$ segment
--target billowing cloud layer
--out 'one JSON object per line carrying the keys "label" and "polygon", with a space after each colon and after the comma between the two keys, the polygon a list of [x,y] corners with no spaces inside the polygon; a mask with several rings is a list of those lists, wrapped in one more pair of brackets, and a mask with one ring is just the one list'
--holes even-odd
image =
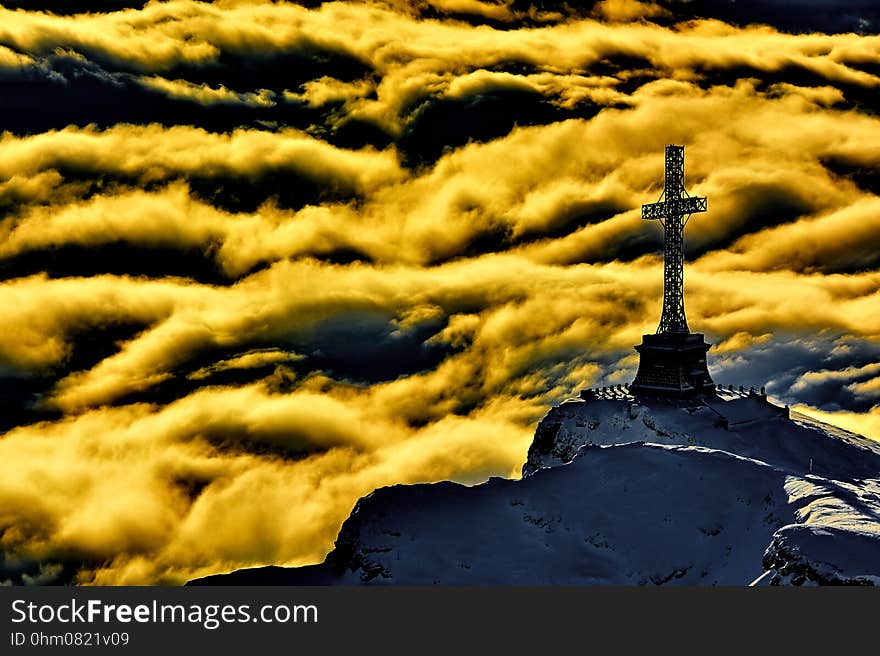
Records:
{"label": "billowing cloud layer", "polygon": [[[207,3],[173,0],[112,12],[85,14],[0,9],[0,84],[11,103],[0,111],[10,128],[0,139],[0,321],[0,395],[5,434],[0,440],[0,579],[113,583],[171,582],[251,564],[318,562],[357,498],[383,484],[448,479],[470,482],[517,474],[536,422],[550,405],[583,386],[627,382],[637,364],[631,346],[656,325],[662,291],[661,228],[641,222],[638,207],[659,196],[665,143],[686,144],[688,189],[709,197],[709,212],[688,224],[687,304],[690,324],[714,341],[711,366],[718,383],[764,385],[774,398],[827,421],[880,438],[880,217],[879,38],[854,32],[800,33],[700,11],[701,5],[609,0],[576,11],[566,4],[456,0],[324,3],[316,7],[246,0]],[[875,20],[854,2],[853,16]]]}

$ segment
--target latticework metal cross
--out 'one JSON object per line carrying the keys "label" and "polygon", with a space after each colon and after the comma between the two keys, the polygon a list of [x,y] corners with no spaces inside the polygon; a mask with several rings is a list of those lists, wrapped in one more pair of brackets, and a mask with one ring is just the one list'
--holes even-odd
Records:
{"label": "latticework metal cross", "polygon": [[665,188],[657,203],[642,205],[642,218],[646,220],[659,220],[664,229],[665,238],[664,259],[664,301],[658,333],[689,333],[684,306],[684,265],[683,236],[684,228],[693,213],[707,212],[707,199],[688,195],[684,187],[684,146],[668,145],[665,151]]}

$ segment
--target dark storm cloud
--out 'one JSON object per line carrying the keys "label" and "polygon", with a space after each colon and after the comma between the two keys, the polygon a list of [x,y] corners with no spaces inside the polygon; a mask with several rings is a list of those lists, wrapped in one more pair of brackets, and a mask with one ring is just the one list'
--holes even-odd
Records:
{"label": "dark storm cloud", "polygon": [[876,33],[880,25],[880,8],[874,0],[736,0],[731,2],[710,0],[660,0],[660,4],[664,5],[681,17],[709,17],[740,25],[759,23],[771,25],[781,30],[797,32],[815,31],[829,33],[854,31],[867,34]]}
{"label": "dark storm cloud", "polygon": [[806,335],[780,333],[768,336],[757,344],[733,351],[718,353],[714,359],[713,375],[718,383],[760,387],[766,385],[768,393],[788,404],[804,403],[826,411],[866,412],[876,403],[876,399],[861,398],[847,385],[871,380],[880,376],[880,347],[875,343],[854,339],[842,334]]}
{"label": "dark storm cloud", "polygon": [[[261,87],[243,86],[240,94],[233,85],[206,87],[171,79],[139,76],[126,72],[108,70],[76,53],[60,51],[35,61],[33,65],[4,71],[0,76],[0,90],[5,100],[0,107],[0,123],[4,130],[17,134],[35,134],[72,125],[110,127],[119,123],[145,124],[154,123],[166,125],[187,124],[218,132],[228,131],[241,126],[279,125],[306,128],[323,122],[321,113],[302,104],[274,101],[274,92]],[[348,142],[357,141],[357,136],[351,135]],[[277,93],[283,93],[283,85]]]}
{"label": "dark storm cloud", "polygon": [[0,260],[0,278],[11,279],[45,273],[51,278],[78,277],[105,274],[153,277],[172,276],[187,278],[206,284],[224,285],[233,282],[216,261],[209,249],[197,248],[140,245],[123,242],[112,242],[104,244],[78,245],[63,245],[26,252]]}
{"label": "dark storm cloud", "polygon": [[[328,376],[342,384],[371,385],[433,370],[456,350],[445,342],[430,340],[445,327],[442,319],[436,318],[403,328],[390,316],[377,313],[347,313],[337,315],[316,325],[306,339],[294,337],[288,340],[245,340],[233,347],[214,345],[201,352],[197,351],[170,372],[170,376],[150,388],[136,391],[113,400],[112,405],[136,403],[166,404],[185,397],[209,384],[236,387],[267,381],[281,392],[296,388],[296,380],[318,373]],[[112,329],[121,339],[111,340],[110,329],[96,330],[87,335],[76,337],[73,357],[64,363],[66,373],[87,370],[119,350],[106,351],[107,344],[122,343],[121,335],[131,338],[136,336],[120,327]],[[40,378],[39,397],[32,392],[32,399],[51,398],[52,388],[61,378]],[[32,412],[42,412],[42,418],[55,416],[51,410],[32,407]],[[280,344],[286,350],[277,350]]]}
{"label": "dark storm cloud", "polygon": [[[445,321],[438,317],[406,328],[395,325],[391,317],[369,314],[343,314],[327,320],[316,327],[314,336],[306,343],[299,345],[299,350],[306,354],[299,364],[306,370],[321,370],[334,378],[362,383],[374,383],[393,380],[399,377],[434,370],[452,351],[448,344],[429,341],[445,327]],[[363,349],[364,343],[370,343],[370,349]]]}
{"label": "dark storm cloud", "polygon": [[598,112],[598,107],[583,106],[576,112],[565,110],[548,101],[544,95],[532,90],[508,90],[500,89],[458,98],[427,98],[408,115],[407,126],[397,143],[411,166],[416,166],[434,163],[445,152],[449,152],[470,142],[484,142],[507,135],[515,126],[544,125],[569,118],[590,116]]}
{"label": "dark storm cloud", "polygon": [[82,13],[105,13],[130,8],[142,8],[148,0],[5,0],[0,5],[13,9],[21,9],[31,11],[44,11],[62,15],[72,15]]}

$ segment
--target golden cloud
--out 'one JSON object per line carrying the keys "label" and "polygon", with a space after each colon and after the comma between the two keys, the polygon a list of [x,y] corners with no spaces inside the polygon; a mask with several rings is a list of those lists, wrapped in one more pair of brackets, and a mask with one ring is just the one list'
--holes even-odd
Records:
{"label": "golden cloud", "polygon": [[670,16],[671,12],[652,2],[642,2],[638,0],[602,0],[595,5],[593,12],[600,17],[612,21],[626,22],[644,18],[651,18],[659,16]]}
{"label": "golden cloud", "polygon": [[224,135],[189,126],[131,125],[121,124],[105,130],[88,127],[83,129],[71,127],[26,137],[15,137],[7,133],[0,140],[4,156],[0,166],[0,177],[27,176],[45,170],[66,170],[127,177],[142,182],[155,182],[179,176],[227,176],[251,179],[272,171],[283,171],[356,192],[363,192],[401,177],[402,173],[393,150],[377,151],[371,148],[352,150],[338,148],[297,130],[289,129],[272,132],[250,129],[238,129]]}
{"label": "golden cloud", "polygon": [[241,369],[247,369],[293,362],[301,360],[303,356],[288,352],[275,349],[264,349],[251,351],[236,357],[218,361],[207,367],[202,368],[188,375],[188,378],[195,380],[205,379],[216,372]]}
{"label": "golden cloud", "polygon": [[[403,480],[409,482],[447,479],[480,480],[490,473],[516,474],[520,452],[528,442],[529,429],[507,419],[523,401],[501,400],[467,418],[450,416],[421,429],[411,429],[387,416],[387,405],[367,394],[341,400],[305,391],[289,395],[272,395],[258,386],[234,390],[206,390],[162,409],[143,406],[97,410],[61,422],[14,429],[0,443],[6,483],[0,489],[0,507],[19,507],[14,530],[4,530],[3,547],[29,557],[49,560],[71,554],[108,562],[93,572],[82,571],[81,581],[96,583],[180,582],[200,573],[268,561],[302,563],[320,559],[356,499],[378,486]],[[247,447],[262,442],[293,452],[328,448],[313,455],[282,459],[260,456]]]}
{"label": "golden cloud", "polygon": [[866,413],[859,413],[844,411],[824,411],[809,406],[800,405],[792,407],[795,410],[832,426],[838,426],[858,434],[875,436],[880,435],[880,406],[876,406]]}
{"label": "golden cloud", "polygon": [[136,79],[145,88],[163,93],[172,98],[187,100],[207,106],[222,104],[239,104],[252,107],[272,107],[275,103],[273,91],[266,89],[261,89],[255,92],[240,93],[231,90],[222,85],[215,88],[202,84],[196,84],[183,80],[171,80],[158,76],[142,76]]}
{"label": "golden cloud", "polygon": [[857,396],[871,399],[880,397],[880,376],[879,376],[866,381],[850,384],[846,387]]}

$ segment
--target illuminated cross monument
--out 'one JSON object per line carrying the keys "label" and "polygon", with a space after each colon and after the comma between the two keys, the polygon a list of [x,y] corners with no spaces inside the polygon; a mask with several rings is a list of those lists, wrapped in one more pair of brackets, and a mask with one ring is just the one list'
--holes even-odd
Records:
{"label": "illuminated cross monument", "polygon": [[684,260],[683,243],[684,228],[693,213],[707,212],[707,198],[690,197],[684,189],[684,146],[668,145],[665,151],[665,186],[659,202],[642,206],[642,218],[646,220],[658,220],[664,228],[665,237],[664,260],[664,298],[660,323],[656,334],[643,336],[642,344],[635,347],[640,356],[638,372],[630,388],[633,393],[683,396],[713,391],[714,385],[707,369],[706,354],[710,345],[705,342],[703,333],[690,333],[685,315],[683,289]]}

